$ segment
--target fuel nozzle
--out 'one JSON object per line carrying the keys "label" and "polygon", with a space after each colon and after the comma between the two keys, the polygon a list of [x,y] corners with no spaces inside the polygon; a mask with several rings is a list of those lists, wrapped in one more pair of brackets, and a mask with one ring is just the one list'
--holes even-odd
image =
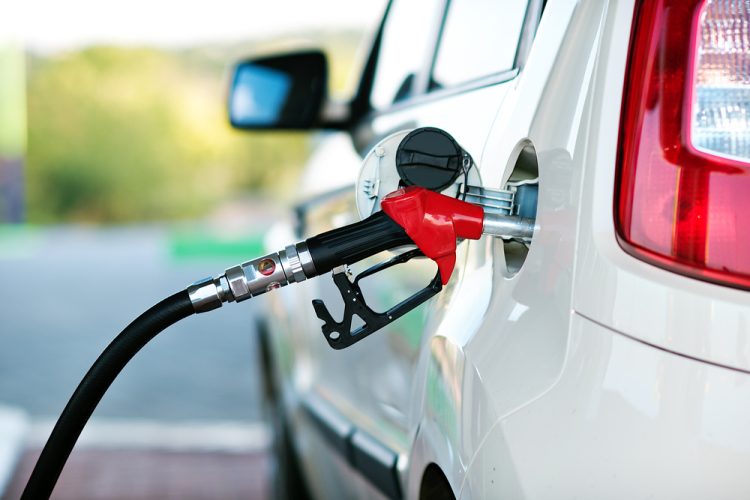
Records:
{"label": "fuel nozzle", "polygon": [[486,211],[480,206],[453,198],[419,187],[408,187],[396,191],[386,196],[381,203],[383,211],[404,228],[407,234],[422,252],[437,263],[442,280],[443,285],[447,284],[455,264],[455,253],[457,241],[461,239],[479,239],[483,234],[508,239],[516,239],[531,240],[535,227],[535,220],[516,216],[504,215]]}
{"label": "fuel nozzle", "polygon": [[[313,300],[313,306],[317,315],[323,322],[322,330],[331,348],[342,349],[362,339],[405,314],[438,293],[449,280],[455,266],[457,242],[462,239],[478,239],[484,234],[509,239],[530,239],[535,227],[534,220],[488,212],[479,206],[420,187],[412,186],[395,191],[381,200],[382,210],[359,222],[323,233],[276,252],[227,269],[223,275],[198,281],[187,289],[196,312],[204,312],[220,307],[223,302],[239,302],[289,284],[296,283],[332,271],[334,281],[340,292],[345,305],[343,320],[335,322],[322,300]],[[360,279],[424,255],[436,262],[439,271],[424,289],[384,312],[372,311],[359,286]],[[347,266],[383,251],[410,245],[417,247],[373,266],[351,279]],[[365,324],[352,331],[352,320],[356,314]]]}

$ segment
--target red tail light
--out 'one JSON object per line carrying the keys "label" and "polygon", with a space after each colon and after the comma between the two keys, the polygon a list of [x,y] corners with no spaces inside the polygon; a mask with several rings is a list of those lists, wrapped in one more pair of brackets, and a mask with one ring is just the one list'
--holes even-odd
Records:
{"label": "red tail light", "polygon": [[682,274],[735,287],[750,288],[750,2],[743,0],[641,0],[636,8],[625,87],[620,135],[617,181],[615,191],[615,217],[620,245],[635,257]]}

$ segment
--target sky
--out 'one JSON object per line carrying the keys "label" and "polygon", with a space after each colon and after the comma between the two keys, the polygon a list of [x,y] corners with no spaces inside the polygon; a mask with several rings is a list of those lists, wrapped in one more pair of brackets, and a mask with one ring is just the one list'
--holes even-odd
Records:
{"label": "sky", "polygon": [[349,1],[341,0],[124,0],[7,0],[0,4],[0,42],[9,40],[25,44],[29,49],[42,52],[52,52],[101,43],[121,45],[150,45],[176,47],[251,38],[268,38],[275,34],[316,29],[370,29],[375,25],[384,8],[385,0]]}

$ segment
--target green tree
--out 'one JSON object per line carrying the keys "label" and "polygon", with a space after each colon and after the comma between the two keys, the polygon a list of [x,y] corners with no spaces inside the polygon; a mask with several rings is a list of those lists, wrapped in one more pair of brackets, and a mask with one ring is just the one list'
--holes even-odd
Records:
{"label": "green tree", "polygon": [[70,220],[100,222],[166,219],[196,216],[217,201],[247,190],[256,190],[268,185],[268,178],[280,170],[297,170],[308,152],[309,137],[304,133],[243,134],[230,129],[225,118],[226,73],[222,64],[195,54],[166,52],[157,50],[98,47],[47,58],[31,57],[30,62],[28,97],[28,154],[27,187],[29,221],[43,223]]}

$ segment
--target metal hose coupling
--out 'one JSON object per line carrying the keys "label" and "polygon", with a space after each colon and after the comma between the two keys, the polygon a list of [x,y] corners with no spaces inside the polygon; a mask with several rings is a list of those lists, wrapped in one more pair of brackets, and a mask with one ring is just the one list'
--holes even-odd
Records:
{"label": "metal hose coupling", "polygon": [[220,307],[225,302],[240,302],[292,283],[297,283],[317,275],[309,250],[305,241],[287,246],[284,250],[251,260],[227,269],[223,275],[215,278],[205,278],[190,285],[187,290],[196,313],[207,312]]}

